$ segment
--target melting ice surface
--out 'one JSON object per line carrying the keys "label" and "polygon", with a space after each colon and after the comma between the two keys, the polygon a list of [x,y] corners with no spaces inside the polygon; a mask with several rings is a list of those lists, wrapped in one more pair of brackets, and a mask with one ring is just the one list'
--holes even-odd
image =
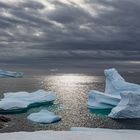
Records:
{"label": "melting ice surface", "polygon": [[5,77],[13,77],[18,78],[19,77],[23,77],[23,73],[21,72],[14,72],[10,71],[0,70],[0,77],[4,78]]}
{"label": "melting ice surface", "polygon": [[31,93],[25,92],[18,92],[12,93],[14,92],[4,93],[4,98],[0,100],[0,110],[1,114],[3,112],[8,112],[15,111],[19,109],[21,110],[23,109],[27,109],[29,106],[36,105],[34,104],[39,105],[45,103],[51,102],[55,100],[56,98],[56,96],[54,92],[50,91],[48,92],[43,90],[39,90]]}
{"label": "melting ice surface", "polygon": [[42,109],[40,112],[30,114],[27,118],[32,121],[39,123],[53,123],[61,120],[61,117],[57,115],[54,114],[54,113],[47,110]]}
{"label": "melting ice surface", "polygon": [[140,85],[135,84],[126,82],[117,71],[117,70],[113,68],[114,69],[107,69],[104,71],[106,79],[105,88],[105,93],[94,90],[91,90],[89,93],[88,100],[87,104],[89,108],[96,109],[106,109],[115,107],[120,102],[121,98],[120,94],[125,92],[128,91],[139,92],[140,94]]}

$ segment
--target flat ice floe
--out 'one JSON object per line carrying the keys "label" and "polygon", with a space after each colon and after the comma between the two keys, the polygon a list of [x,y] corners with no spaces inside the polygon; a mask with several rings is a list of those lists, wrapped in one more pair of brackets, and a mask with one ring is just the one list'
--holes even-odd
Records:
{"label": "flat ice floe", "polygon": [[0,70],[0,77],[2,78],[9,77],[13,77],[18,78],[19,77],[23,77],[23,73],[21,72],[14,72],[10,71]]}
{"label": "flat ice floe", "polygon": [[117,71],[116,69],[112,68],[113,69],[108,69],[104,70],[105,78],[106,76],[105,87],[105,92],[100,92],[95,90],[91,90],[89,93],[88,100],[87,104],[88,108],[95,109],[107,109],[115,107],[119,102],[120,102],[121,98],[120,94],[125,92],[127,91],[140,92],[140,85],[127,82],[124,79]]}
{"label": "flat ice floe", "polygon": [[121,93],[121,100],[119,104],[111,110],[111,112],[108,116],[115,119],[115,118],[117,119],[121,118],[119,119],[124,118],[140,118],[140,92],[138,93],[130,91],[131,92],[127,91],[129,92]]}
{"label": "flat ice floe", "polygon": [[35,106],[50,102],[54,101],[56,98],[56,94],[54,92],[50,91],[46,92],[48,91],[41,90],[37,90],[37,91],[31,93],[25,92],[17,92],[13,93],[15,92],[4,93],[4,98],[0,100],[0,113],[14,111],[22,110],[26,109],[31,106],[33,105]]}
{"label": "flat ice floe", "polygon": [[39,123],[53,123],[61,120],[61,117],[57,115],[54,114],[54,113],[47,110],[43,110],[45,109],[41,110],[40,112],[30,114],[27,118],[32,121]]}

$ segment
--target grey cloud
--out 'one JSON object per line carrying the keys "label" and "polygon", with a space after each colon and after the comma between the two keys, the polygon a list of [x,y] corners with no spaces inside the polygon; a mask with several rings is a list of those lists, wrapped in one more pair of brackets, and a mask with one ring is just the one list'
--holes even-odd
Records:
{"label": "grey cloud", "polygon": [[[79,1],[79,3],[72,0],[68,0],[69,4],[64,2],[60,0],[48,0],[46,4],[38,0],[27,0],[23,1],[13,0],[18,3],[13,4],[5,2],[0,1],[0,59],[6,60],[8,55],[8,59],[23,59],[28,58],[29,60],[33,59],[31,57],[37,58],[42,56],[43,57],[70,57],[77,58],[86,57],[95,58],[91,55],[103,57],[125,58],[129,54],[130,59],[136,56],[135,58],[139,59],[138,55],[140,51],[140,41],[139,37],[140,33],[140,21],[139,17],[140,9],[140,0],[84,0]],[[109,52],[105,53],[105,50],[109,50],[116,51],[116,53]],[[132,56],[130,51],[137,51],[137,53],[132,52]],[[122,54],[120,50],[124,50]],[[83,7],[87,5],[87,7]]]}

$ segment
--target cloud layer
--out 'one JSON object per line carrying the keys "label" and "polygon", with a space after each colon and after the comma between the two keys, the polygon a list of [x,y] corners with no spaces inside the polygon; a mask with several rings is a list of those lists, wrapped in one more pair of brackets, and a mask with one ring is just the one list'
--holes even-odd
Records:
{"label": "cloud layer", "polygon": [[140,20],[139,16],[140,10],[140,0],[72,0],[0,0],[0,60],[4,61],[20,59],[24,59],[29,60],[42,57],[46,58],[50,57],[54,58],[61,57],[76,57],[81,58],[88,57],[92,58],[101,57],[101,58],[108,57],[123,58],[128,57],[129,53],[130,58],[134,58],[139,59],[140,49],[140,38],[139,40],[140,32]]}

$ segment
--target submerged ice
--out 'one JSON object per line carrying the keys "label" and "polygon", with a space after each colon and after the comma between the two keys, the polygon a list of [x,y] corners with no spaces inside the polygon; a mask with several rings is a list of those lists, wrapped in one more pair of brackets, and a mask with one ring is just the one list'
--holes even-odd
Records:
{"label": "submerged ice", "polygon": [[25,92],[18,92],[12,93],[14,92],[4,93],[4,98],[0,100],[0,112],[15,110],[20,109],[25,109],[34,104],[38,104],[39,105],[43,103],[46,103],[54,101],[56,98],[56,94],[54,92],[50,91],[46,92],[48,91],[41,90],[37,90],[37,91],[31,93]]}
{"label": "submerged ice", "polygon": [[15,77],[15,78],[19,77],[23,77],[23,73],[21,72],[14,72],[10,71],[0,70],[0,77],[3,77],[1,78],[6,77]]}
{"label": "submerged ice", "polygon": [[30,114],[27,118],[32,121],[39,123],[53,123],[61,120],[61,117],[57,115],[54,114],[54,113],[47,110],[43,110],[45,109],[41,110],[40,112]]}

